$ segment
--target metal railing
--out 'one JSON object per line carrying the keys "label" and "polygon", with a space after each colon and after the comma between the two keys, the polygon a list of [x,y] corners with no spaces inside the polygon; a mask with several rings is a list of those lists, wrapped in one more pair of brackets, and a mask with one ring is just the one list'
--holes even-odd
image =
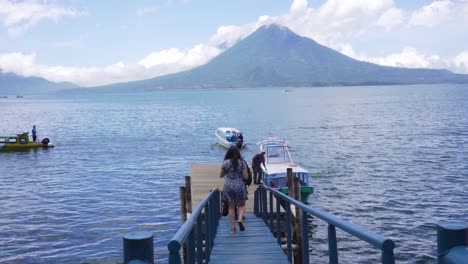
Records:
{"label": "metal railing", "polygon": [[[292,262],[293,257],[292,236],[291,223],[292,219],[291,204],[302,210],[302,223],[300,229],[302,233],[302,243],[300,247],[302,250],[302,263],[309,263],[309,243],[308,234],[309,230],[307,218],[309,214],[328,223],[328,235],[329,263],[338,264],[338,254],[336,234],[336,227],[359,239],[365,241],[381,250],[381,259],[383,264],[395,264],[394,251],[395,245],[393,241],[370,231],[353,224],[340,219],[328,213],[320,211],[304,204],[274,189],[262,185],[255,191],[254,202],[254,211],[258,218],[260,216],[269,227],[272,233],[274,232],[274,222],[273,215],[276,214],[276,233],[277,241],[281,246],[281,236],[282,232],[281,227],[280,206],[283,205],[286,212],[286,223],[285,227],[286,241],[286,251],[289,262]],[[274,208],[273,198],[276,198],[276,209],[274,212]],[[270,195],[267,203],[267,191]]]}
{"label": "metal railing", "polygon": [[211,251],[213,247],[213,243],[215,238],[220,217],[220,192],[217,188],[209,194],[197,207],[186,221],[178,230],[169,242],[167,246],[169,253],[169,263],[174,264],[182,263],[181,249],[185,243],[186,247],[186,263],[208,263],[210,259]]}

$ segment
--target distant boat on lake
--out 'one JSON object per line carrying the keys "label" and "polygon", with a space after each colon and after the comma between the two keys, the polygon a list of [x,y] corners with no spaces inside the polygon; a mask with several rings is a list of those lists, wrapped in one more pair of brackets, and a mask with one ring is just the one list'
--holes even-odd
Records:
{"label": "distant boat on lake", "polygon": [[223,127],[221,127],[216,129],[214,134],[215,134],[216,139],[219,144],[226,148],[228,148],[232,146],[237,146],[239,149],[245,146],[245,144],[243,140],[243,136],[242,136],[242,140],[240,140],[240,135],[242,135],[241,131],[235,128]]}
{"label": "distant boat on lake", "polygon": [[0,151],[5,150],[17,150],[21,149],[42,148],[51,148],[55,146],[50,142],[49,138],[43,138],[41,142],[31,142],[29,138],[29,136],[27,132],[26,132],[14,135],[0,135]]}

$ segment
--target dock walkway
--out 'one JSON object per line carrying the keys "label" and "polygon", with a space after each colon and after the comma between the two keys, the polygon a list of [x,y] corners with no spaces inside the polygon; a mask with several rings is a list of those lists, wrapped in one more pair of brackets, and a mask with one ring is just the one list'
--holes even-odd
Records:
{"label": "dock walkway", "polygon": [[237,231],[234,235],[230,233],[230,226],[229,216],[221,217],[211,256],[210,263],[236,264],[243,263],[254,263],[277,264],[289,263],[285,254],[270,231],[261,218],[257,218],[253,213],[247,213],[244,222],[246,230],[241,233],[237,225]]}
{"label": "dock walkway", "polygon": [[[191,165],[190,172],[191,182],[192,198],[193,208],[195,208],[206,196],[210,191],[216,189],[223,190],[224,183],[224,179],[220,178],[219,176],[221,168],[221,163],[195,163]],[[254,196],[254,192],[257,187],[257,185],[252,184],[248,189],[248,200],[246,204],[246,212],[253,212]]]}

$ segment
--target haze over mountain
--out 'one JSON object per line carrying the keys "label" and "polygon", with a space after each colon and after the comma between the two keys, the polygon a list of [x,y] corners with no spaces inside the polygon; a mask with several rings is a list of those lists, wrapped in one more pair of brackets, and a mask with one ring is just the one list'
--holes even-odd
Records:
{"label": "haze over mountain", "polygon": [[264,26],[232,47],[213,59],[208,63],[188,71],[154,78],[147,80],[96,87],[97,89],[114,90],[150,90],[160,88],[187,88],[210,87],[218,88],[227,87],[266,87],[356,85],[426,84],[447,83],[468,83],[468,75],[455,74],[447,70],[441,69],[417,69],[389,67],[356,60],[319,44],[311,39],[299,36],[287,28],[273,24],[268,26]]}
{"label": "haze over mountain", "polygon": [[24,77],[11,73],[3,73],[0,68],[0,96],[13,95],[18,95],[37,94],[42,93],[53,92],[62,90],[67,89],[77,88],[78,86],[73,84],[64,82],[62,83],[57,83],[51,82],[43,78],[37,77]]}

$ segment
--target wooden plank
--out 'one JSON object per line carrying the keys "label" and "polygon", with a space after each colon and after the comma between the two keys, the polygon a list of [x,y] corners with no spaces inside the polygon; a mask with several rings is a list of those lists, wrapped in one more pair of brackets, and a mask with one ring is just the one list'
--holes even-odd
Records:
{"label": "wooden plank", "polygon": [[221,217],[217,235],[215,239],[210,263],[269,263],[273,264],[280,263],[288,263],[286,256],[274,237],[268,228],[264,223],[262,219],[258,218],[252,213],[247,213],[244,222],[246,230],[242,232],[238,230],[238,225],[236,234],[230,234],[230,224],[229,217]]}

